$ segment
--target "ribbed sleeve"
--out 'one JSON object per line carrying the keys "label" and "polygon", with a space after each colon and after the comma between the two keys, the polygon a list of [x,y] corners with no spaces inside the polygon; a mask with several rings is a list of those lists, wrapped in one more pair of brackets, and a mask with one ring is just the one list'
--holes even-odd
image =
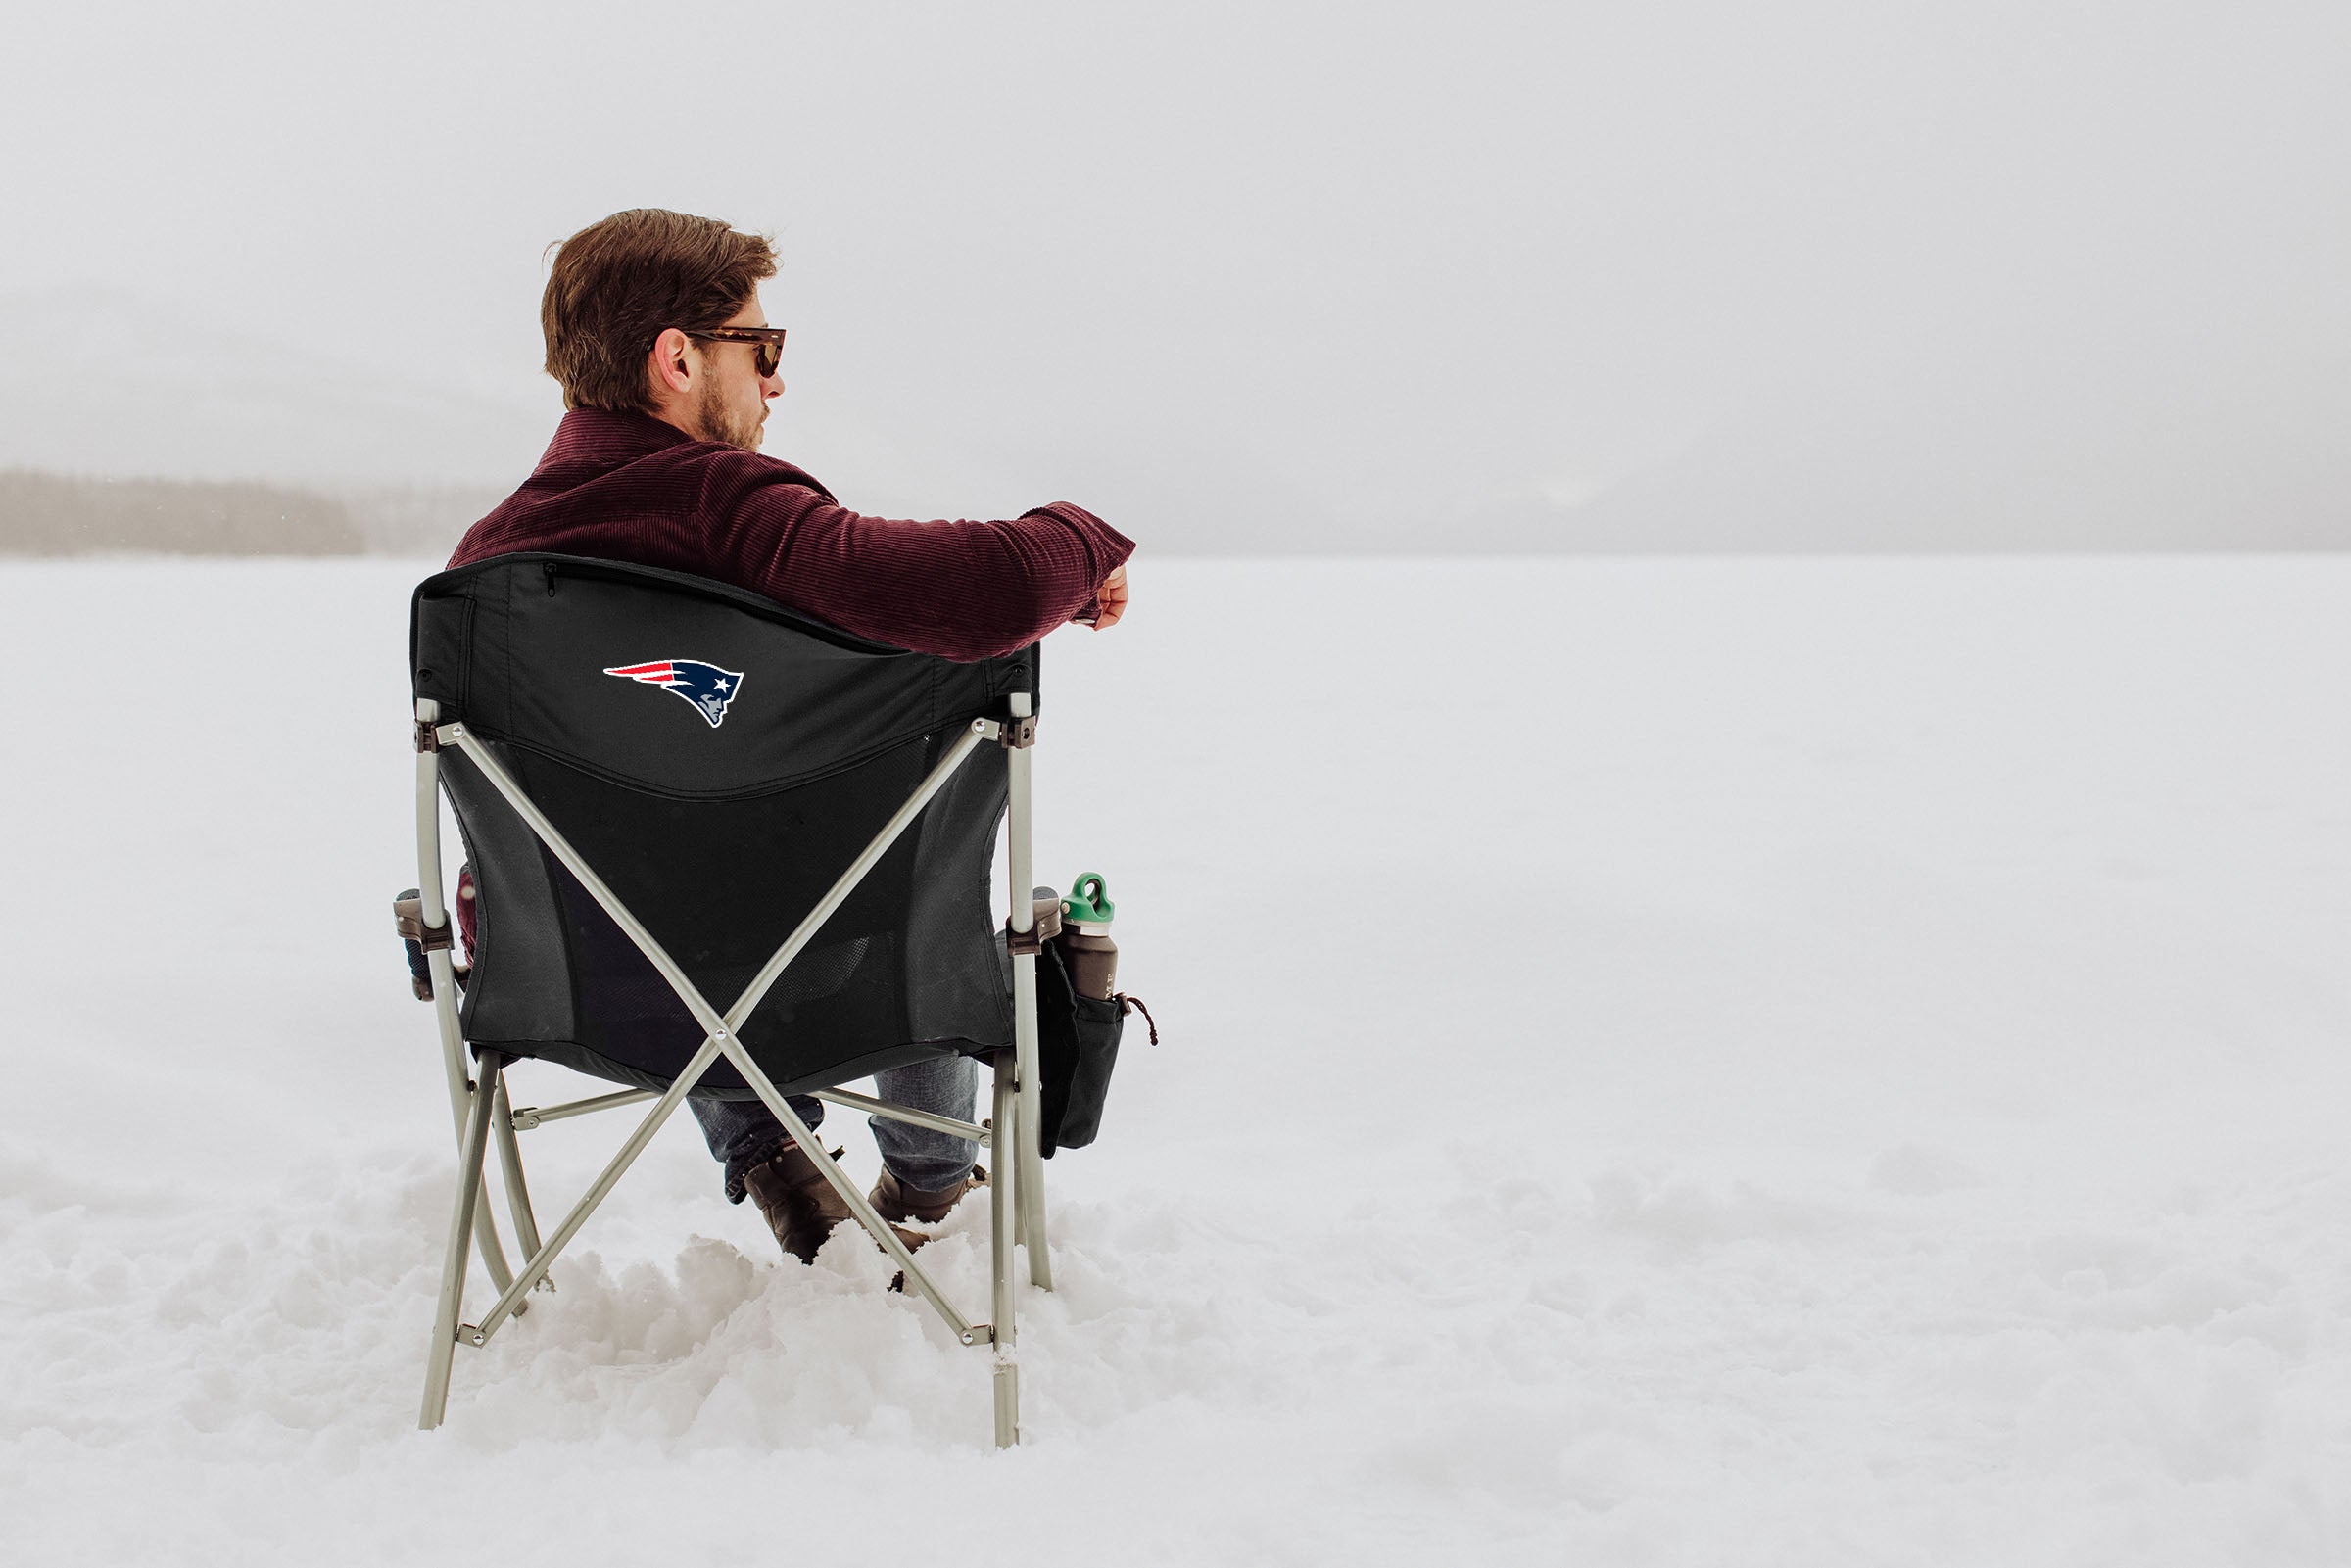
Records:
{"label": "ribbed sleeve", "polygon": [[1090,608],[1104,580],[1132,554],[1133,545],[1087,510],[1058,501],[1006,521],[905,521],[863,515],[841,506],[820,483],[787,462],[696,440],[648,416],[573,409],[530,481],[465,536],[450,565],[524,550],[558,551],[681,570],[743,586],[858,636],[964,661],[1013,652]]}

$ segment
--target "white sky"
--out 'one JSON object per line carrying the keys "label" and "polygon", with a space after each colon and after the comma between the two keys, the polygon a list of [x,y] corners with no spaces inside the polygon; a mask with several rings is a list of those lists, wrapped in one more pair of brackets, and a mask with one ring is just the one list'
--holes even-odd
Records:
{"label": "white sky", "polygon": [[2351,6],[2002,3],[1961,7],[1868,5],[989,5],[78,6],[11,17],[0,36],[0,137],[9,149],[0,273],[0,460],[82,469],[488,484],[519,480],[553,420],[535,317],[545,245],[618,207],[671,205],[775,234],[785,261],[768,308],[793,333],[771,445],[869,510],[993,516],[1066,497],[1168,546],[1714,545],[2350,544]]}

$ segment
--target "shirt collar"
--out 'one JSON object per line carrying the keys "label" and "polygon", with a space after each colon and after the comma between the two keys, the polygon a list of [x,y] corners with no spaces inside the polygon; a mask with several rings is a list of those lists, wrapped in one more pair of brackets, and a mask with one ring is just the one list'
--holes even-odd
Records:
{"label": "shirt collar", "polygon": [[624,463],[670,447],[692,443],[695,438],[650,414],[575,407],[564,414],[538,466],[540,470],[579,463],[601,465]]}

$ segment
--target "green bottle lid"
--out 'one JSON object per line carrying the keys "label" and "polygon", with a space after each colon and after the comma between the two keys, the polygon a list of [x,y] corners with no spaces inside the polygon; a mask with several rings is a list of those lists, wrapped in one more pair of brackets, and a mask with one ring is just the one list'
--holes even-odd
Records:
{"label": "green bottle lid", "polygon": [[1074,880],[1071,895],[1061,901],[1065,921],[1088,925],[1107,925],[1114,919],[1115,905],[1108,896],[1106,879],[1098,873],[1086,872]]}

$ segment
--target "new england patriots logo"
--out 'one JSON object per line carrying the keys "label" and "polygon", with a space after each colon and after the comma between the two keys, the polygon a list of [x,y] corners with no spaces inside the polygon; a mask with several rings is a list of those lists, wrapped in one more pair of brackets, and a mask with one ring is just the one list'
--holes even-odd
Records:
{"label": "new england patriots logo", "polygon": [[602,673],[661,688],[691,703],[714,730],[723,722],[730,704],[739,693],[743,675],[706,662],[683,659],[672,659],[628,666],[605,668]]}

